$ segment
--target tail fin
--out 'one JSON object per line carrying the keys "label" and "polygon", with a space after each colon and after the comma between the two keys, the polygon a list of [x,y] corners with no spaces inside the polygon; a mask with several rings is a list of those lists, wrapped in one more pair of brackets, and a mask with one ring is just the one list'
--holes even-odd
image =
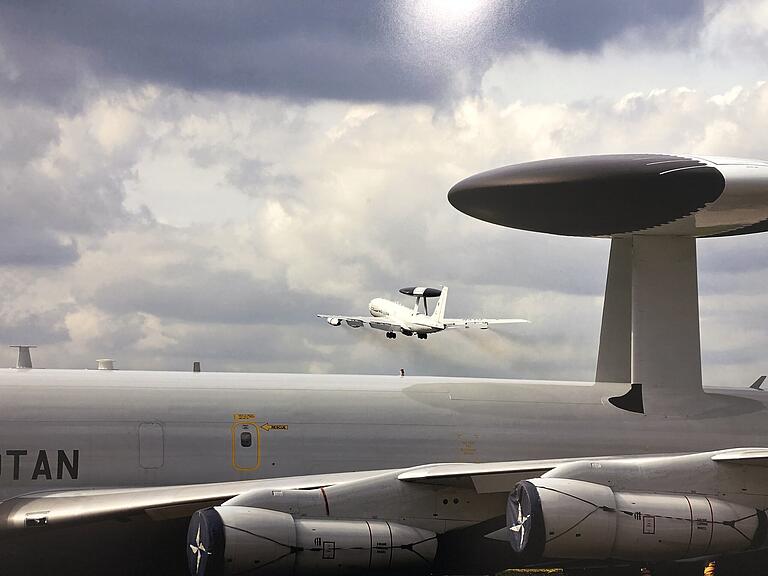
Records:
{"label": "tail fin", "polygon": [[448,293],[448,286],[442,286],[440,296],[437,303],[432,315],[431,316],[432,319],[440,323],[443,323],[444,319],[446,302]]}

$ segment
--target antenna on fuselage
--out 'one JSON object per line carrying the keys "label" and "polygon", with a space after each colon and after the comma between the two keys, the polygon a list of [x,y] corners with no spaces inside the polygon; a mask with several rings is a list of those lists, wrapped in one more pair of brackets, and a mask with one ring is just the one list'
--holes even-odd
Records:
{"label": "antenna on fuselage", "polygon": [[97,370],[115,370],[115,360],[108,358],[97,359]]}
{"label": "antenna on fuselage", "polygon": [[32,345],[12,345],[9,347],[18,349],[18,355],[17,359],[16,368],[29,369],[33,368],[31,358],[30,349],[38,346]]}

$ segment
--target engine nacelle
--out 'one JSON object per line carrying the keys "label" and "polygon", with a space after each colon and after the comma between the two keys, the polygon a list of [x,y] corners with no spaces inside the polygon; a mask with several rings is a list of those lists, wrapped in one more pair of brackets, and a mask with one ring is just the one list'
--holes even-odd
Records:
{"label": "engine nacelle", "polygon": [[359,328],[363,326],[363,321],[359,320],[351,319],[347,319],[346,322],[349,327],[355,328]]}
{"label": "engine nacelle", "polygon": [[402,574],[425,574],[429,572],[437,549],[436,535],[432,532],[389,522],[378,520],[295,519],[289,514],[265,509],[236,506],[221,506],[197,511],[190,521],[187,552],[190,571],[195,576],[208,576],[254,573],[266,576],[313,576],[387,573]]}
{"label": "engine nacelle", "polygon": [[557,478],[540,478],[521,482],[508,498],[507,523],[512,548],[529,560],[540,558],[567,559],[665,561],[736,552],[762,545],[766,530],[766,514],[756,509],[697,494],[663,494],[615,492],[607,486],[582,481]]}
{"label": "engine nacelle", "polygon": [[341,324],[341,319],[332,317],[330,317],[326,319],[327,323],[333,326],[340,326]]}

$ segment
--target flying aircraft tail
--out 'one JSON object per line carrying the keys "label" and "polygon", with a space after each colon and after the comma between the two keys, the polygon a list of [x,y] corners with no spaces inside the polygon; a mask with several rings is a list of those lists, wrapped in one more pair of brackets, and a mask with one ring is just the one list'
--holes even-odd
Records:
{"label": "flying aircraft tail", "polygon": [[448,293],[448,286],[442,286],[440,295],[438,301],[431,317],[435,322],[443,323],[444,319],[446,302]]}

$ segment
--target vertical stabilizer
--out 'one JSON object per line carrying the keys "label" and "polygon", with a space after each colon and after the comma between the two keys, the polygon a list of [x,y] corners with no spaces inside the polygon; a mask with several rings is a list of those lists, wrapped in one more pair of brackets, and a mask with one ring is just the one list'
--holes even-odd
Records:
{"label": "vertical stabilizer", "polygon": [[596,374],[595,382],[631,382],[632,348],[632,264],[633,244],[632,237],[625,238],[612,238],[611,245],[603,308]]}
{"label": "vertical stabilizer", "polygon": [[701,395],[702,388],[696,249],[696,238],[681,236],[646,236],[634,236],[633,249],[632,293],[633,307],[633,381],[644,384],[644,389],[651,387],[673,391],[676,396]]}
{"label": "vertical stabilizer", "polygon": [[440,323],[443,323],[445,314],[445,309],[448,292],[448,286],[442,286],[440,295],[438,301],[431,317],[434,320]]}

